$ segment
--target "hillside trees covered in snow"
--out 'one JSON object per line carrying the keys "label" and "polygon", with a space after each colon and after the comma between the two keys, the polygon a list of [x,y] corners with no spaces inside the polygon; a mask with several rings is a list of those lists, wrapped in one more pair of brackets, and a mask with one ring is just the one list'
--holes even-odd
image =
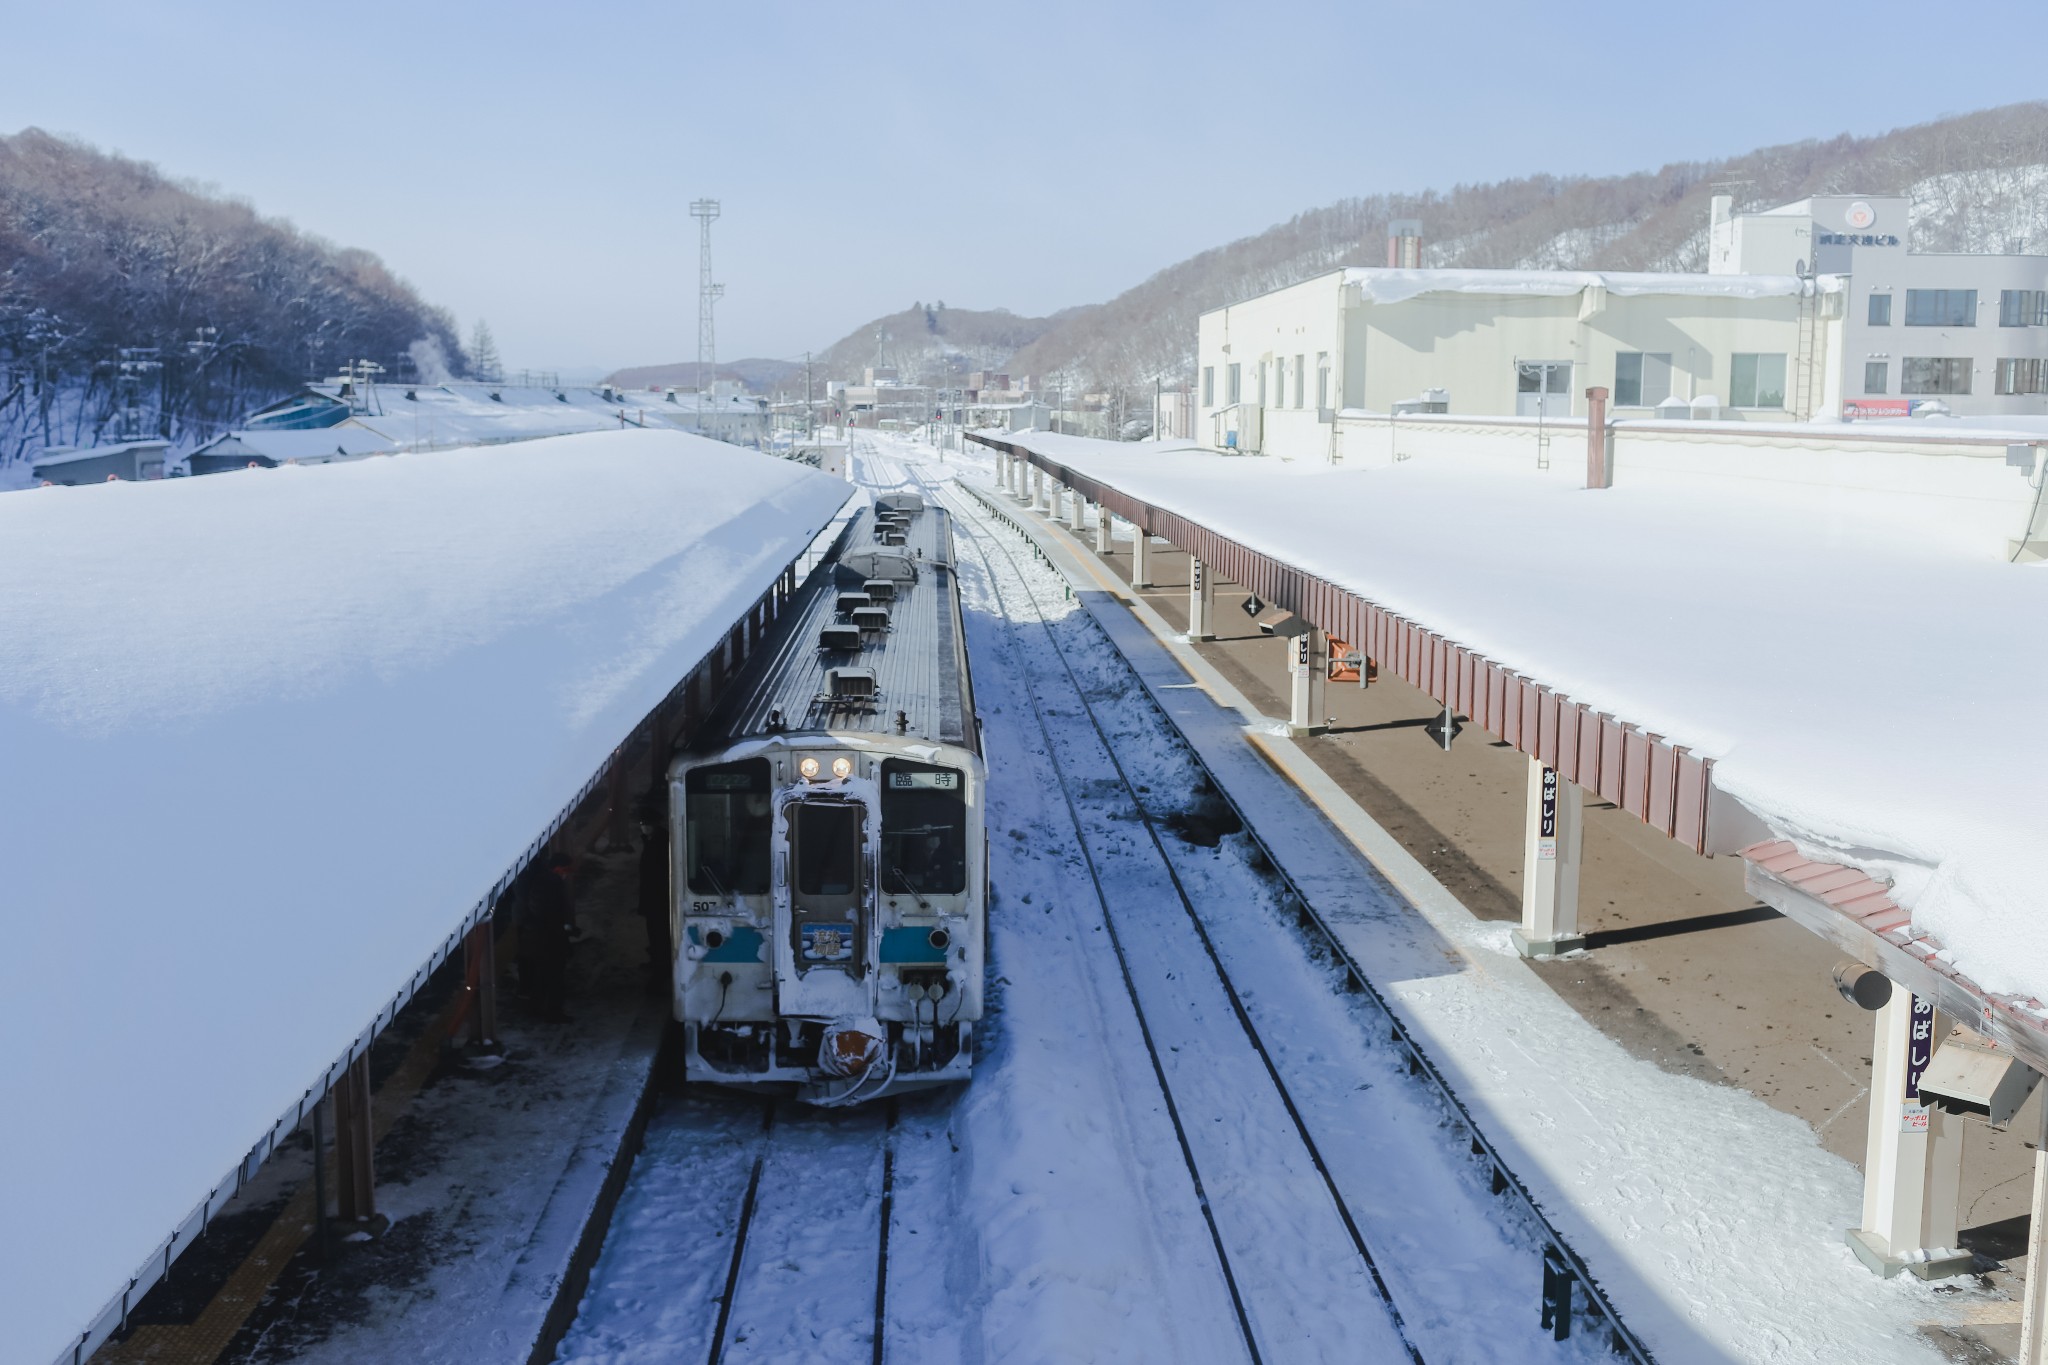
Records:
{"label": "hillside trees covered in snow", "polygon": [[[111,438],[123,428],[115,410],[125,402],[153,433],[190,445],[309,376],[336,371],[345,360],[370,359],[400,378],[410,372],[416,345],[459,366],[462,350],[452,317],[428,304],[367,251],[336,246],[141,163],[31,129],[0,139],[0,472],[48,445],[88,444]],[[130,393],[118,381],[123,351],[146,364],[131,367]]]}

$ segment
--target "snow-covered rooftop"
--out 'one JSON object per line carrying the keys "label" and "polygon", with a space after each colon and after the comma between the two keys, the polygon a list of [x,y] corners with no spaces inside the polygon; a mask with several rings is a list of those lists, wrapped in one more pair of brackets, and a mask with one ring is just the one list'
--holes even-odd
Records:
{"label": "snow-covered rooftop", "polygon": [[[1756,275],[1647,272],[1456,269],[1347,268],[1344,272],[1344,283],[1358,287],[1366,301],[1381,304],[1398,303],[1430,292],[1515,296],[1566,296],[1597,287],[1615,296],[1664,295],[1709,298],[1752,299],[1796,295],[1813,286],[1793,275]],[[1834,293],[1844,287],[1840,276],[1822,276],[1817,283],[1821,292]]]}
{"label": "snow-covered rooftop", "polygon": [[1542,474],[1532,463],[1477,456],[1416,459],[1373,469],[1302,466],[1160,446],[1014,432],[1009,440],[1366,597],[1577,700],[1713,758],[1716,789],[1809,856],[1870,871],[1985,991],[2048,998],[2048,920],[2036,908],[2048,879],[2048,848],[2038,836],[2048,811],[2048,736],[2024,711],[2048,671],[2048,567],[2006,564],[2006,535],[2020,534],[2034,490],[1999,452],[1978,458],[1846,451],[1788,473],[1792,455],[1777,451],[1655,470],[1622,465],[1611,490],[1585,491],[1569,459]]}
{"label": "snow-covered rooftop", "polygon": [[143,1262],[373,1020],[648,712],[716,643],[842,506],[848,485],[788,462],[676,432],[632,431],[197,479],[48,489],[0,500],[0,824],[8,847],[7,950],[0,963],[0,1087],[11,1119],[0,1127],[0,1357],[41,1363],[66,1350]]}
{"label": "snow-covered rooftop", "polygon": [[151,439],[122,442],[70,450],[46,449],[32,461],[34,468],[54,467],[141,450],[166,450],[170,443],[160,440]]}
{"label": "snow-covered rooftop", "polygon": [[398,447],[391,439],[361,426],[345,423],[334,427],[311,429],[264,429],[232,431],[192,452],[199,455],[222,454],[226,445],[232,442],[237,448],[236,453],[249,452],[281,463],[290,460],[312,460],[394,453]]}

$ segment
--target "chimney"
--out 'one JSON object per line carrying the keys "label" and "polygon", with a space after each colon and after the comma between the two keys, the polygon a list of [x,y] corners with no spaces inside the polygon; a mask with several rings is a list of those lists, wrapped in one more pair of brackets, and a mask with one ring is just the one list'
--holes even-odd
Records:
{"label": "chimney", "polygon": [[1390,222],[1388,228],[1387,265],[1391,268],[1421,269],[1422,225],[1420,219],[1397,219]]}

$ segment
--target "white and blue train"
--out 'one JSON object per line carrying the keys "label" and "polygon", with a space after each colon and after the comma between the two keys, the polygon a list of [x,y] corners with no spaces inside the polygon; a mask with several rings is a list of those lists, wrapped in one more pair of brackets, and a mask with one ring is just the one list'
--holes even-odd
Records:
{"label": "white and blue train", "polygon": [[673,1006],[685,1034],[687,1076],[693,1081],[766,1090],[819,1104],[845,1104],[967,1078],[982,1011],[988,904],[985,770],[964,638],[949,515],[914,494],[889,494],[855,517],[835,554],[808,577],[668,775],[672,828]]}

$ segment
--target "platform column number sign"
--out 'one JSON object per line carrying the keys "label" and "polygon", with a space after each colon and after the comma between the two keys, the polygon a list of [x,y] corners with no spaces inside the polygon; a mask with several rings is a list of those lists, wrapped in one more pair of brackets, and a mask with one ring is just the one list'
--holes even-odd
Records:
{"label": "platform column number sign", "polygon": [[1968,1271],[1973,1258],[1956,1249],[1963,1121],[1921,1101],[1918,1085],[1936,1046],[1933,1003],[1896,989],[1876,1013],[1862,1223],[1846,1235],[1849,1246],[1870,1269],[1887,1278],[1906,1269],[1927,1280]]}
{"label": "platform column number sign", "polygon": [[1583,803],[1581,790],[1538,759],[1529,759],[1525,821],[1522,921],[1511,937],[1522,956],[1545,960],[1585,947],[1578,926],[1579,873],[1583,839]]}
{"label": "platform column number sign", "polygon": [[1190,583],[1188,639],[1192,641],[1206,641],[1214,639],[1214,576],[1203,561],[1190,558]]}
{"label": "platform column number sign", "polygon": [[1289,655],[1291,694],[1289,735],[1299,737],[1322,734],[1328,727],[1325,711],[1328,647],[1325,632],[1311,628],[1289,636],[1285,642]]}

